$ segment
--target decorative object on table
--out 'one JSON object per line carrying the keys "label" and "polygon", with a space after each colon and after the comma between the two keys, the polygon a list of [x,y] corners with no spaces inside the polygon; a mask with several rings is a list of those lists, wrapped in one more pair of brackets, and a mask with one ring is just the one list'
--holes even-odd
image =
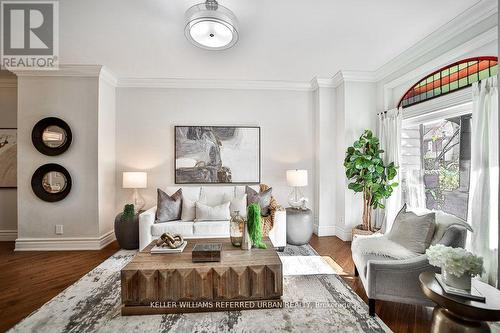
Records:
{"label": "decorative object on table", "polygon": [[260,188],[260,192],[255,191],[255,190],[248,186],[246,186],[245,191],[247,195],[247,207],[254,203],[259,204],[261,216],[268,216],[270,213],[270,209],[272,194],[272,188],[268,187],[265,189]]}
{"label": "decorative object on table", "polygon": [[17,188],[17,129],[13,128],[0,128],[0,188]]}
{"label": "decorative object on table", "polygon": [[468,290],[452,287],[444,282],[443,278],[441,274],[435,274],[436,279],[439,284],[447,294],[458,296],[476,301],[483,302],[485,302],[486,298],[475,288],[471,286],[469,290]]}
{"label": "decorative object on table", "polygon": [[240,215],[239,211],[234,211],[231,217],[230,224],[230,237],[232,245],[240,248],[242,244],[243,230],[243,229],[245,225],[245,219]]}
{"label": "decorative object on table", "polygon": [[472,288],[476,290],[481,294],[485,296],[485,302],[476,301],[446,293],[436,279],[435,273],[431,272],[424,272],[419,275],[419,279],[422,292],[432,301],[436,304],[432,316],[431,333],[461,332],[465,333],[476,332],[492,332],[489,327],[487,321],[500,321],[500,291],[494,287],[477,279],[472,279]]}
{"label": "decorative object on table", "polygon": [[181,235],[174,235],[167,233],[163,233],[160,238],[154,241],[154,246],[152,247],[150,252],[153,254],[178,253],[182,253],[187,244],[187,240],[186,242]]}
{"label": "decorative object on table", "polygon": [[155,241],[155,245],[159,247],[167,247],[173,249],[179,248],[180,247],[184,244],[184,240],[182,236],[178,234],[174,235],[167,233],[163,233],[160,237],[160,238]]}
{"label": "decorative object on table", "polygon": [[311,209],[298,209],[290,207],[286,209],[286,238],[288,244],[297,245],[304,245],[310,242],[313,232],[313,215]]}
{"label": "decorative object on table", "polygon": [[143,209],[145,204],[145,200],[139,193],[138,189],[147,188],[147,172],[123,172],[122,185],[123,188],[127,189],[129,188],[134,190],[131,198],[129,203],[133,203],[135,208],[135,212],[137,213]]}
{"label": "decorative object on table", "polygon": [[260,127],[244,126],[175,126],[175,184],[224,183],[260,183]]}
{"label": "decorative object on table", "polygon": [[385,165],[380,155],[385,152],[379,148],[379,139],[373,135],[370,130],[365,130],[359,139],[354,142],[352,146],[347,148],[344,164],[347,179],[351,181],[347,187],[357,193],[363,193],[363,207],[362,224],[357,226],[352,230],[353,234],[370,234],[375,231],[371,222],[372,209],[385,208],[381,201],[382,199],[390,197],[395,187],[398,186],[398,182],[391,182],[395,177],[397,173],[397,168],[393,162]]}
{"label": "decorative object on table", "polygon": [[41,120],[34,125],[32,132],[32,142],[36,149],[42,154],[50,156],[56,156],[61,154],[68,150],[72,142],[72,133],[68,124],[62,119],[54,117],[49,117]]}
{"label": "decorative object on table", "polygon": [[220,262],[221,258],[222,244],[220,243],[203,243],[199,244],[195,244],[192,251],[192,262]]}
{"label": "decorative object on table", "polygon": [[54,202],[62,200],[70,193],[72,185],[72,180],[68,171],[62,165],[50,163],[51,164],[46,164],[38,168],[34,173],[31,180],[31,187],[36,196],[45,201],[50,202]]}
{"label": "decorative object on table", "polygon": [[121,248],[128,250],[138,249],[139,245],[139,222],[138,216],[135,212],[133,204],[126,204],[123,211],[116,216],[114,224],[114,230],[117,241]]}
{"label": "decorative object on table", "polygon": [[294,187],[292,191],[288,197],[288,202],[292,208],[299,209],[303,209],[303,210],[307,209],[306,205],[308,200],[304,195],[300,187],[304,187],[308,185],[308,175],[307,170],[302,170],[297,169],[293,170],[286,170],[286,177],[288,186]]}
{"label": "decorative object on table", "polygon": [[262,241],[262,231],[261,216],[260,207],[258,203],[254,203],[249,205],[248,209],[247,218],[248,224],[247,222],[248,233],[251,240],[252,246],[257,247],[263,249],[267,248],[266,244]]}
{"label": "decorative object on table", "polygon": [[249,234],[248,227],[248,221],[246,220],[245,219],[243,229],[242,240],[241,249],[244,250],[250,250],[252,247],[252,242]]}
{"label": "decorative object on table", "polygon": [[160,189],[158,187],[157,192],[157,205],[155,217],[156,219],[156,223],[159,223],[171,221],[178,220],[182,218],[182,202],[183,200],[182,189],[179,188],[176,192],[171,195],[169,195]]}
{"label": "decorative object on table", "polygon": [[483,265],[483,258],[475,255],[462,248],[455,248],[438,244],[428,248],[426,252],[430,265],[442,268],[442,281],[451,287],[469,291],[471,288],[471,277],[482,274],[484,270]]}

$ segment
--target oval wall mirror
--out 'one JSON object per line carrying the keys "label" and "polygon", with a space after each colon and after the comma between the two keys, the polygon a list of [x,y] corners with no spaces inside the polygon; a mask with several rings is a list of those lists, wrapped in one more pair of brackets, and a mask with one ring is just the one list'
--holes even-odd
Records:
{"label": "oval wall mirror", "polygon": [[59,155],[65,152],[70,146],[72,139],[72,133],[70,128],[66,122],[59,118],[49,117],[41,120],[35,125],[32,131],[32,140],[33,144],[37,150],[46,155],[53,156]]}
{"label": "oval wall mirror", "polygon": [[56,164],[45,164],[36,170],[32,177],[31,184],[33,191],[37,197],[48,202],[55,202],[64,199],[69,193],[71,189],[72,183],[71,177],[68,171],[60,165]]}

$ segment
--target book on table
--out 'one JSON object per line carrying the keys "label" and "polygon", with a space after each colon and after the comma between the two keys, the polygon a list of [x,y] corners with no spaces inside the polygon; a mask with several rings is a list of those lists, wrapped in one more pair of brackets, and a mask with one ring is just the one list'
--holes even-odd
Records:
{"label": "book on table", "polygon": [[180,247],[176,248],[171,248],[167,246],[159,246],[155,245],[151,250],[151,253],[154,254],[160,254],[177,253],[182,253],[187,244],[187,241],[184,241],[182,245]]}
{"label": "book on table", "polygon": [[476,301],[483,302],[485,302],[485,297],[473,286],[471,286],[471,290],[467,290],[463,289],[455,288],[448,285],[443,281],[441,274],[436,274],[435,277],[440,286],[443,288],[444,292],[445,292],[451,295],[458,296]]}

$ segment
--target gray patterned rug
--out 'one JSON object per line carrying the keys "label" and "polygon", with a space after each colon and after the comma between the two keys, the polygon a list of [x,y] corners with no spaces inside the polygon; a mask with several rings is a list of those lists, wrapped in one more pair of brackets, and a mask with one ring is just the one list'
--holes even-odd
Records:
{"label": "gray patterned rug", "polygon": [[[337,274],[300,275],[284,276],[284,301],[288,306],[282,309],[233,311],[221,312],[121,317],[120,312],[120,269],[133,258],[136,252],[122,249],[15,326],[9,332],[38,332],[43,333],[72,332],[76,333],[91,332],[258,332],[336,332],[390,332],[387,326],[377,317],[370,317],[366,305]],[[280,256],[319,256],[310,246],[288,246]]]}

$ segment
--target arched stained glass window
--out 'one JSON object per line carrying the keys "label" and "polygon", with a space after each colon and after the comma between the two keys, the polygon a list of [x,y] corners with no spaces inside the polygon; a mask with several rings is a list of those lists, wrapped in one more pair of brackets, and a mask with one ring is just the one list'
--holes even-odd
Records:
{"label": "arched stained glass window", "polygon": [[498,57],[476,57],[474,58],[465,59],[442,68],[432,73],[412,86],[403,96],[399,102],[398,107],[406,107],[420,103],[469,86],[474,82],[484,79],[497,74],[498,68]]}

